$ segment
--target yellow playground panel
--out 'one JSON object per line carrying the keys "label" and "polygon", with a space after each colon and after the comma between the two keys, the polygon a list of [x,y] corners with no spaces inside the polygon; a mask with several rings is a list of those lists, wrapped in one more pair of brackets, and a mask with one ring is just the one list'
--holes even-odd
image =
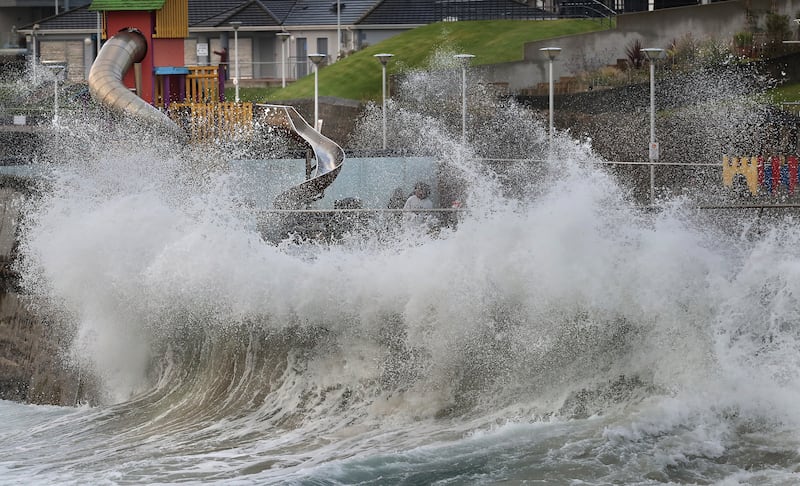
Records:
{"label": "yellow playground panel", "polygon": [[231,139],[251,136],[253,128],[253,104],[248,102],[242,103],[224,102],[216,103],[174,103],[169,106],[174,119],[176,116],[185,121],[193,142],[201,143],[224,139]]}
{"label": "yellow playground panel", "polygon": [[758,164],[758,157],[728,157],[727,155],[723,157],[723,169],[722,173],[723,179],[723,184],[727,187],[732,187],[734,179],[737,174],[742,174],[745,178],[751,194],[756,195],[759,191]]}
{"label": "yellow playground panel", "polygon": [[756,195],[793,196],[800,181],[800,162],[797,154],[788,155],[766,155],[733,157],[723,156],[723,184],[727,187],[733,187],[734,183],[738,176],[744,176],[750,193]]}

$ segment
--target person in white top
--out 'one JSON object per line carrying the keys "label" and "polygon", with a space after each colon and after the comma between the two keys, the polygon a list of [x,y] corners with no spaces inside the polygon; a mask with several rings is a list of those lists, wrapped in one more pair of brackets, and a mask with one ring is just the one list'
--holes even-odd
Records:
{"label": "person in white top", "polygon": [[[414,191],[406,201],[403,210],[418,210],[433,209],[433,204],[430,198],[430,187],[428,184],[421,182],[417,182],[414,187]],[[426,218],[426,214],[405,213],[405,217],[407,221],[412,221],[423,222]]]}

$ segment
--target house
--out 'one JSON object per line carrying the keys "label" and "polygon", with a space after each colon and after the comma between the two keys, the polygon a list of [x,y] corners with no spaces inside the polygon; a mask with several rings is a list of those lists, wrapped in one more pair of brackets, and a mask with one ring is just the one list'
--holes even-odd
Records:
{"label": "house", "polygon": [[[188,0],[188,35],[183,42],[183,65],[215,65],[225,61],[224,56],[231,62],[236,58],[234,51],[238,50],[239,78],[245,85],[251,80],[271,82],[296,79],[313,72],[307,54],[316,53],[325,55],[328,64],[368,45],[374,44],[404,31],[438,21],[494,19],[539,19],[554,16],[542,9],[514,0],[473,0],[468,2],[432,0]],[[90,3],[72,0],[77,7],[23,26],[17,31],[25,36],[29,52],[41,61],[67,62],[68,78],[73,81],[85,79],[98,48],[108,36],[103,18],[103,6],[113,2],[121,5],[135,0],[96,0]]]}

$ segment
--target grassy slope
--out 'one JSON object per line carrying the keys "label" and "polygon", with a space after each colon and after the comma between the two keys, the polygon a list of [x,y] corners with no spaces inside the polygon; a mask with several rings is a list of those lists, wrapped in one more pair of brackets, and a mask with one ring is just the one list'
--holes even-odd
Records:
{"label": "grassy slope", "polygon": [[[396,54],[386,70],[388,75],[405,70],[424,67],[434,52],[439,48],[476,55],[473,64],[477,65],[523,60],[523,47],[526,42],[606,29],[608,24],[588,19],[568,19],[547,21],[525,21],[509,20],[436,23],[411,30],[364,49],[336,63],[319,70],[319,95],[338,97],[357,100],[379,99],[381,91],[381,73],[380,64],[372,55],[384,52]],[[240,97],[246,101],[263,101],[308,98],[313,98],[313,74],[295,82],[285,88],[240,88]]]}

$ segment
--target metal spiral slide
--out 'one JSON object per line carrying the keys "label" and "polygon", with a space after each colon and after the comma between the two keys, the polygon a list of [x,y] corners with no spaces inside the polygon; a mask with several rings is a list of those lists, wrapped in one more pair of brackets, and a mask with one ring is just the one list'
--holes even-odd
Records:
{"label": "metal spiral slide", "polygon": [[289,189],[278,196],[275,201],[275,207],[281,209],[296,209],[323,196],[324,190],[335,180],[341,169],[346,156],[344,150],[332,140],[326,137],[309,125],[303,117],[291,106],[258,104],[264,109],[266,121],[271,125],[287,128],[303,138],[311,147],[315,155],[317,165],[311,178],[300,184]]}
{"label": "metal spiral slide", "polygon": [[[146,39],[135,29],[130,28],[119,32],[104,44],[91,68],[88,81],[91,95],[98,102],[115,111],[129,115],[152,126],[161,127],[183,140],[187,134],[166,115],[129,90],[122,82],[123,77],[133,64],[142,61],[147,51]],[[278,105],[258,105],[265,109],[267,122],[289,129],[301,137],[311,146],[316,158],[317,166],[310,179],[281,193],[273,204],[280,209],[295,209],[321,197],[325,189],[333,182],[340,171],[346,155],[340,146],[311,127],[294,107]]]}

